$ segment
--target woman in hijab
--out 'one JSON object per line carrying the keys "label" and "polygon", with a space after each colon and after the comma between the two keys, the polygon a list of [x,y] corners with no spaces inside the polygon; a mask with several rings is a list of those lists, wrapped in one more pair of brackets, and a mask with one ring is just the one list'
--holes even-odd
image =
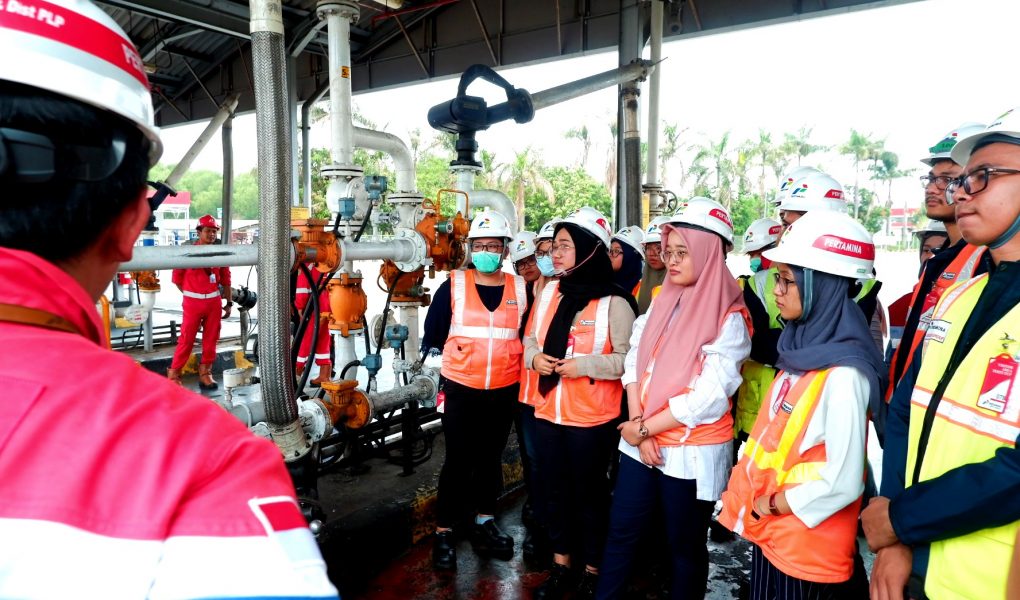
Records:
{"label": "woman in hijab", "polygon": [[732,461],[733,418],[729,399],[741,383],[740,366],[751,349],[749,317],[740,290],[725,264],[725,255],[733,234],[728,214],[720,204],[705,198],[694,198],[662,227],[662,260],[668,271],[660,292],[634,327],[623,380],[627,386],[629,420],[620,426],[620,468],[613,496],[608,539],[596,598],[619,598],[623,593],[646,522],[660,509],[669,550],[672,598],[701,598],[705,595],[709,565],[706,534],[714,506],[724,488]]}
{"label": "woman in hijab", "polygon": [[855,544],[864,481],[868,402],[880,399],[882,357],[872,341],[867,321],[853,301],[857,279],[871,277],[875,249],[869,233],[848,215],[812,210],[787,229],[778,247],[764,253],[777,267],[775,295],[785,326],[778,345],[777,377],[765,396],[754,427],[723,496],[723,509],[718,521],[752,542],[751,599],[777,599],[868,598],[867,583]]}
{"label": "woman in hijab", "polygon": [[631,290],[632,294],[636,297],[639,291],[644,266],[643,233],[639,226],[629,226],[620,230],[612,237],[611,246],[609,253],[614,274],[614,283],[626,290]]}
{"label": "woman in hijab", "polygon": [[[536,421],[536,443],[540,494],[534,501],[540,502],[555,563],[547,580],[535,592],[534,598],[553,600],[573,591],[575,598],[590,598],[593,593],[603,549],[609,502],[608,472],[615,435],[613,420],[620,414],[622,387],[620,380],[637,306],[632,295],[610,281],[611,266],[608,251],[611,233],[607,219],[599,212],[585,206],[556,225],[552,256],[559,278],[548,283],[537,300],[533,319],[534,331],[526,337],[524,363],[539,374],[538,384],[531,389]],[[572,567],[584,565],[581,574],[575,573]]]}

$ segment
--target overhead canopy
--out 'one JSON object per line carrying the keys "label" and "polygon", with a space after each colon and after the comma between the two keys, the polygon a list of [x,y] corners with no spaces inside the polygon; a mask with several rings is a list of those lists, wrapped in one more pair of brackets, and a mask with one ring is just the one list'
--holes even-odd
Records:
{"label": "overhead canopy", "polygon": [[[647,13],[648,2],[636,0],[359,0],[360,18],[352,29],[353,86],[355,92],[405,85],[457,74],[472,64],[483,63],[499,67],[551,60],[616,47],[620,38],[621,13],[636,5]],[[134,40],[151,71],[158,126],[166,126],[210,118],[224,98],[233,91],[242,92],[238,112],[253,111],[248,4],[231,0],[98,0],[98,4],[108,11]],[[903,3],[916,0],[675,0],[666,3],[666,39]],[[328,80],[325,31],[315,13],[316,0],[283,0],[283,13],[298,103],[308,98]]]}

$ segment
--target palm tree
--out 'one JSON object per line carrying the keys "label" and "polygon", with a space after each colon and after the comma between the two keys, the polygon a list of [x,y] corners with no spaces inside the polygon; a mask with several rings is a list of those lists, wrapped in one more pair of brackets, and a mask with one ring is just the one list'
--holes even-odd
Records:
{"label": "palm tree", "polygon": [[823,151],[829,148],[826,146],[809,143],[813,128],[802,126],[796,134],[785,133],[781,151],[788,156],[796,156],[797,166],[801,166],[802,159],[814,153]]}
{"label": "palm tree", "polygon": [[868,134],[863,134],[852,128],[849,140],[840,146],[839,150],[840,154],[847,155],[853,160],[855,172],[854,193],[854,207],[853,218],[858,218],[860,199],[860,166],[862,162],[876,160],[883,142],[873,140]]}
{"label": "palm tree", "polygon": [[697,153],[691,164],[695,163],[708,169],[715,175],[715,185],[712,192],[716,200],[729,209],[732,199],[732,191],[731,186],[734,173],[734,162],[729,155],[731,151],[729,147],[730,132],[726,131],[718,142],[708,141],[704,144],[697,146]]}
{"label": "palm tree", "polygon": [[[886,204],[887,214],[891,214],[892,202],[891,191],[892,183],[897,179],[908,176],[915,171],[912,169],[908,169],[902,170],[898,169],[898,155],[889,151],[882,151],[875,164],[869,168],[872,172],[871,179],[877,181],[882,182],[886,184],[887,197]],[[904,221],[901,236],[901,242],[906,244],[906,222]],[[889,219],[887,215],[886,226],[886,233],[889,234]],[[904,202],[904,212],[903,217],[905,221],[907,217],[906,212],[906,202]]]}
{"label": "palm tree", "polygon": [[[667,179],[667,168],[671,160],[673,160],[683,148],[680,142],[680,137],[689,129],[685,127],[682,130],[677,123],[665,123],[663,131],[662,144],[659,151],[660,166],[659,173],[660,182],[665,186]],[[678,160],[680,168],[680,179],[677,187],[683,187],[686,177],[685,167],[682,160]]]}
{"label": "palm tree", "polygon": [[616,199],[618,171],[618,123],[614,120],[608,123],[611,134],[611,143],[608,149],[607,155],[605,175],[605,185],[609,193],[614,200]]}
{"label": "palm tree", "polygon": [[526,193],[529,189],[541,191],[550,202],[554,202],[554,191],[552,185],[544,175],[542,161],[530,146],[520,152],[516,152],[513,162],[503,164],[497,169],[498,177],[501,187],[509,192],[514,201],[517,212],[518,223],[523,224]]}
{"label": "palm tree", "polygon": [[568,139],[576,139],[582,143],[582,152],[580,161],[580,165],[583,169],[587,169],[587,162],[590,149],[592,143],[587,126],[583,125],[579,128],[572,128],[563,135]]}
{"label": "palm tree", "polygon": [[759,129],[757,140],[751,142],[751,153],[754,157],[756,163],[760,170],[758,179],[759,195],[762,202],[767,204],[766,188],[765,183],[767,170],[771,168],[774,171],[778,162],[782,162],[785,166],[785,158],[781,149],[775,146],[772,142],[771,134],[763,129]]}

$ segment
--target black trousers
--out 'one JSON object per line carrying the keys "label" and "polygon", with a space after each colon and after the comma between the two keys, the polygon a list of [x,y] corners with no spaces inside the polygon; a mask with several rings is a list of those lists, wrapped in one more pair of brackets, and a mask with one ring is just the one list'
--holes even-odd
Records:
{"label": "black trousers", "polygon": [[555,424],[543,419],[536,419],[536,448],[541,491],[540,498],[544,505],[541,512],[546,522],[550,542],[554,553],[573,555],[574,564],[598,567],[602,557],[608,524],[610,497],[608,468],[620,436],[612,422],[590,427],[577,427]]}
{"label": "black trousers", "polygon": [[437,526],[450,527],[472,514],[494,514],[498,498],[503,486],[502,471],[502,457],[514,418],[518,395],[519,384],[493,390],[475,390],[448,380],[444,384],[445,410],[442,416],[446,447],[446,457],[439,477],[437,507]]}
{"label": "black trousers", "polygon": [[868,582],[860,552],[855,548],[854,569],[850,579],[846,582],[825,584],[805,581],[786,574],[771,564],[757,545],[753,545],[752,554],[751,587],[750,600],[867,600],[869,596]]}

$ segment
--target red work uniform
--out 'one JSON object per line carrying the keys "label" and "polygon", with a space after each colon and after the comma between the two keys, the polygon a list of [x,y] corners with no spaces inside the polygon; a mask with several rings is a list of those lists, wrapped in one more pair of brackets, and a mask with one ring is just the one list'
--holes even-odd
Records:
{"label": "red work uniform", "polygon": [[219,339],[222,315],[223,290],[228,290],[232,282],[229,267],[212,268],[174,269],[171,280],[183,290],[183,314],[180,334],[177,347],[170,368],[179,369],[185,365],[192,352],[197,332],[201,326],[203,332],[201,364],[208,365],[214,363],[216,358],[216,345]]}
{"label": "red work uniform", "polygon": [[[295,304],[299,314],[304,310],[311,298],[310,294],[319,286],[325,275],[309,264],[308,267],[312,274],[313,281],[309,282],[303,271],[298,270]],[[316,365],[330,367],[330,333],[328,327],[320,326],[318,338],[315,342],[315,350],[314,361]],[[302,337],[296,362],[297,370],[300,371],[308,360],[311,349],[313,324],[309,322]],[[319,304],[320,316],[329,314],[329,294],[324,288],[319,297]]]}

